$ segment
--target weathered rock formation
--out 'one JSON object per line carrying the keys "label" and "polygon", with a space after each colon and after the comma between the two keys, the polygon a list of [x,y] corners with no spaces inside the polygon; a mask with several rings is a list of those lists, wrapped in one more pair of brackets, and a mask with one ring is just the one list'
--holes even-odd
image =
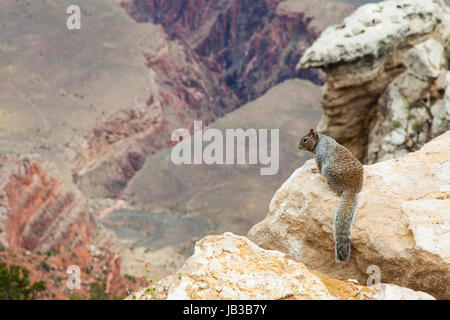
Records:
{"label": "weathered rock formation", "polygon": [[[120,273],[121,263],[120,248],[114,234],[98,224],[89,212],[85,201],[76,190],[71,191],[64,186],[55,167],[37,155],[0,155],[0,245],[8,250],[1,258],[7,262],[20,265],[30,269],[33,281],[45,280],[49,289],[47,298],[68,298],[71,293],[87,295],[91,282],[104,280],[107,285],[107,292],[112,295],[124,295],[127,291]],[[66,268],[75,263],[81,270],[82,289],[70,292],[66,286]]]}
{"label": "weathered rock formation", "polygon": [[315,70],[295,71],[294,66],[304,51],[317,37],[324,27],[337,22],[354,9],[352,5],[321,0],[310,3],[306,1],[291,0],[285,1],[281,0],[218,0],[214,1],[192,0],[161,1],[157,0],[133,0],[122,4],[129,14],[138,22],[150,22],[161,25],[172,39],[179,39],[196,52],[206,65],[222,73],[228,85],[244,103],[259,97],[272,86],[290,78],[299,77],[311,80],[316,83],[323,83],[323,77]]}
{"label": "weathered rock formation", "polygon": [[186,128],[192,131],[193,121],[201,119],[206,126],[227,113],[239,107],[240,103],[238,99],[228,87],[217,71],[211,70],[201,62],[197,54],[179,42],[169,40],[162,28],[153,26],[153,34],[144,40],[140,44],[149,72],[149,87],[146,101],[133,106],[127,106],[99,121],[81,137],[77,137],[68,143],[69,160],[74,163],[73,174],[75,183],[87,194],[99,197],[111,197],[119,195],[127,183],[142,166],[146,157],[170,146],[170,139],[172,131],[178,128]]}
{"label": "weathered rock formation", "polygon": [[315,166],[314,160],[307,161],[303,166],[295,171],[276,193],[271,201],[268,216],[249,231],[248,237],[258,245],[266,249],[275,249],[290,255],[294,259],[303,263],[309,268],[316,270],[334,278],[345,279],[358,279],[362,284],[367,278],[368,270],[379,268],[381,281],[427,292],[437,298],[446,299],[450,298],[450,161],[450,131],[425,144],[423,148],[402,158],[384,161],[365,167],[364,185],[359,197],[356,217],[352,233],[352,250],[349,262],[343,265],[335,263],[333,232],[333,217],[340,199],[330,189],[322,175],[310,172]]}
{"label": "weathered rock formation", "polygon": [[171,276],[159,282],[156,286],[142,289],[130,295],[127,299],[133,300],[162,299],[280,299],[343,299],[373,300],[384,299],[433,299],[430,295],[393,285],[379,284],[372,287],[368,287],[349,281],[343,281],[332,279],[317,272],[309,270],[305,265],[290,258],[286,255],[278,251],[262,249],[246,238],[229,233],[221,235],[206,237],[196,243],[194,255],[189,258],[181,269]]}
{"label": "weathered rock formation", "polygon": [[319,131],[331,136],[348,147],[362,160],[369,163],[401,156],[408,152],[417,150],[427,141],[450,128],[450,106],[447,99],[443,99],[445,92],[449,91],[448,78],[450,27],[450,10],[442,0],[410,0],[398,1],[390,0],[379,3],[361,6],[341,23],[325,30],[318,39],[305,53],[298,66],[302,68],[320,68],[326,72],[326,84],[322,99],[323,116],[318,126]]}
{"label": "weathered rock formation", "polygon": [[1,155],[1,183],[0,187],[1,193],[1,223],[3,231],[0,235],[2,242],[12,249],[21,248],[32,251],[58,251],[73,246],[77,246],[87,243],[93,237],[96,225],[95,221],[89,215],[85,206],[76,192],[70,192],[64,189],[54,167],[37,155],[25,156]]}

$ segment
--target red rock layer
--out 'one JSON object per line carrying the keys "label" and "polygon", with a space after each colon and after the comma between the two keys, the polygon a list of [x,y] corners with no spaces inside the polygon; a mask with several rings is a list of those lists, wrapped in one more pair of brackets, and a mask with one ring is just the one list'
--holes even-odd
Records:
{"label": "red rock layer", "polygon": [[[90,289],[90,283],[106,281],[108,293],[112,296],[126,294],[126,283],[120,274],[121,257],[116,239],[99,226],[88,211],[85,200],[77,193],[67,191],[61,181],[56,169],[38,155],[0,155],[0,243],[7,251],[0,254],[0,260],[20,265],[30,270],[31,279],[34,281],[45,280],[48,288],[44,298],[68,298],[71,293],[87,295]],[[66,270],[68,266],[75,264],[81,268],[82,289],[72,292],[66,288],[67,275]]]}
{"label": "red rock layer", "polygon": [[227,83],[244,103],[261,95],[272,86],[288,78],[299,77],[305,78],[317,83],[323,83],[323,79],[316,71],[310,70],[299,72],[295,72],[295,66],[304,49],[298,47],[298,43],[304,40],[306,49],[318,36],[318,32],[309,26],[312,19],[301,12],[277,12],[276,8],[280,0],[217,0],[213,1],[201,0],[134,0],[122,3],[126,11],[138,22],[150,22],[162,25],[171,38],[180,40],[190,47],[204,59],[206,65],[210,65],[212,60],[217,62],[225,77]]}

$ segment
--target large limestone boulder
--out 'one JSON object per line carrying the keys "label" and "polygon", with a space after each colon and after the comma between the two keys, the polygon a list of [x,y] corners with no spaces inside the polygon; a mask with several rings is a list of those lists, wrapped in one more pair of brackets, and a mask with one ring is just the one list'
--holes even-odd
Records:
{"label": "large limestone boulder", "polygon": [[237,236],[231,233],[220,235],[208,236],[196,243],[194,255],[189,258],[181,269],[173,275],[160,282],[155,287],[143,288],[126,298],[142,300],[159,298],[172,299],[320,299],[359,299],[364,300],[387,299],[433,299],[430,295],[393,285],[379,284],[369,287],[349,281],[343,281],[332,279],[317,272],[309,270],[303,263],[297,262],[281,252],[262,249],[243,236]]}
{"label": "large limestone boulder", "polygon": [[390,0],[377,3],[371,3],[360,7],[339,24],[327,28],[310,48],[305,53],[298,64],[298,68],[321,68],[326,74],[326,83],[322,98],[323,115],[318,127],[319,131],[332,137],[349,148],[357,157],[366,163],[373,163],[402,156],[411,151],[415,151],[432,138],[450,129],[450,108],[444,104],[444,94],[450,91],[446,78],[450,56],[449,44],[450,38],[450,8],[441,0]]}
{"label": "large limestone boulder", "polygon": [[291,176],[278,190],[271,201],[268,214],[265,219],[253,227],[248,234],[248,238],[263,248],[278,250],[303,263],[309,268],[319,271],[333,278],[346,279],[353,278],[363,283],[378,270],[381,281],[427,292],[437,298],[450,299],[450,130],[425,145],[421,150],[410,154],[400,159],[384,161],[365,167],[363,189],[359,196],[356,219],[353,226],[351,255],[348,264],[336,264],[334,255],[333,218],[339,199],[330,189],[322,176],[311,171],[315,166],[314,160],[307,161],[305,165],[295,171]]}

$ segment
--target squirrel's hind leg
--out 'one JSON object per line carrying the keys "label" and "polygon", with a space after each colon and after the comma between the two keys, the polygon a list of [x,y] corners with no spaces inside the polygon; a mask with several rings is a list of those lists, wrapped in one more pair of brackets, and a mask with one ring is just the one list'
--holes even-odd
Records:
{"label": "squirrel's hind leg", "polygon": [[334,192],[339,196],[341,196],[343,192],[344,191],[339,182],[339,180],[336,176],[332,170],[330,170],[326,165],[323,169],[322,174],[325,178],[330,189]]}

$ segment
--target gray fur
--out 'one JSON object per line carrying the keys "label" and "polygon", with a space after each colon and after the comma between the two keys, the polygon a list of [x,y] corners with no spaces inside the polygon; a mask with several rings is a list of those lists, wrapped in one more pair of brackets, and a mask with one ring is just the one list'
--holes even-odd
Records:
{"label": "gray fur", "polygon": [[[318,134],[315,130],[311,129],[310,133],[300,140],[299,149],[310,151],[314,153],[317,165],[320,172],[325,178],[330,188],[341,197],[339,204],[334,217],[334,234],[336,262],[347,262],[350,256],[351,242],[351,232],[357,205],[357,194],[361,191],[363,182],[363,167],[356,157],[347,149],[332,138],[322,134]],[[306,141],[302,140],[308,138]]]}

